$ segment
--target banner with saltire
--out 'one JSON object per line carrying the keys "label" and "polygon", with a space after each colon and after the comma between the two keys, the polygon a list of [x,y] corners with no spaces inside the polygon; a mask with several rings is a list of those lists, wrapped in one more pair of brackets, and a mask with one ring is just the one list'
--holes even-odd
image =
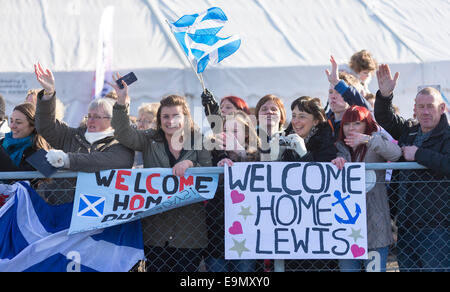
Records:
{"label": "banner with saltire", "polygon": [[153,168],[149,169],[126,169],[109,170],[93,173],[78,173],[75,197],[70,230],[70,234],[122,224],[184,206],[208,200],[213,198],[217,189],[219,174],[200,173],[190,174],[191,169],[187,170],[184,177],[172,175],[172,169],[164,168]]}

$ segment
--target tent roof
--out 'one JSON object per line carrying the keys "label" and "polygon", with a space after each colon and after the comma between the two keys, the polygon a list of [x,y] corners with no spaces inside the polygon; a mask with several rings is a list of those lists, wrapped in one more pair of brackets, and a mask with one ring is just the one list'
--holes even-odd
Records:
{"label": "tent roof", "polygon": [[[328,84],[323,70],[329,66],[329,57],[332,53],[344,69],[352,53],[367,48],[379,62],[388,63],[402,73],[398,93],[412,95],[419,84],[440,84],[445,93],[449,90],[450,48],[450,2],[446,0],[276,0],[188,0],[71,0],[67,1],[51,0],[32,1],[16,0],[2,0],[2,20],[0,46],[4,57],[0,59],[0,80],[21,79],[30,88],[39,86],[32,75],[33,63],[38,61],[55,72],[57,84],[64,95],[59,97],[68,105],[77,102],[85,104],[92,89],[92,80],[96,66],[98,27],[103,10],[111,4],[116,8],[113,27],[114,49],[113,70],[125,73],[132,70],[136,72],[140,80],[130,91],[137,102],[149,98],[159,99],[163,95],[173,92],[198,96],[201,88],[182,52],[171,35],[165,20],[175,20],[182,15],[200,12],[212,6],[221,7],[230,19],[223,31],[223,35],[239,34],[242,40],[241,48],[233,55],[219,64],[207,68],[204,74],[206,84],[219,97],[229,94],[245,97],[253,107],[258,98],[268,93],[275,93],[289,100],[300,94],[316,96],[326,99]],[[18,97],[12,93],[7,106],[11,107]],[[9,97],[4,81],[0,86],[0,92]],[[401,105],[411,114],[412,101],[408,100],[409,105]],[[376,81],[372,81],[371,88],[376,91]]]}
{"label": "tent roof", "polygon": [[239,53],[223,62],[222,66],[244,68],[313,65],[328,65],[328,58],[331,52],[344,60],[360,49],[367,48],[379,59],[389,63],[422,62],[449,60],[450,26],[447,19],[450,12],[450,1],[401,0],[395,1],[365,0],[220,0],[214,1],[200,0],[188,1],[180,0],[158,1],[81,0],[63,1],[53,0],[39,1],[3,0],[1,31],[4,37],[0,40],[5,57],[0,59],[1,71],[29,71],[32,63],[39,60],[56,71],[95,71],[98,27],[103,9],[112,4],[116,9],[114,28],[114,67],[118,69],[127,68],[179,68],[188,66],[179,57],[173,46],[173,39],[168,33],[165,19],[176,19],[182,15],[202,11],[214,5],[222,8],[230,20],[224,30],[224,34],[239,34],[243,40]]}

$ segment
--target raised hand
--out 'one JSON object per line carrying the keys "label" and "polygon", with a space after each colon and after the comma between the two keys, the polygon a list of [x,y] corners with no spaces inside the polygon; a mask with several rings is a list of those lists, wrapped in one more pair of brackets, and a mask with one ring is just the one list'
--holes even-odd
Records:
{"label": "raised hand", "polygon": [[40,63],[36,63],[38,64],[34,64],[35,73],[37,80],[41,85],[47,95],[51,95],[54,93],[55,89],[55,81],[54,77],[52,73],[48,68],[44,70]]}
{"label": "raised hand", "polygon": [[330,72],[327,68],[325,71],[325,72],[330,83],[333,87],[337,85],[337,83],[339,83],[338,66],[333,56],[331,54],[330,59],[330,61],[332,66],[332,70],[330,74]]}
{"label": "raised hand", "polygon": [[130,98],[128,95],[128,87],[125,81],[122,80],[123,89],[120,89],[116,82],[116,81],[122,77],[119,73],[113,74],[113,83],[107,82],[115,91],[118,97],[117,103],[121,105],[124,105],[129,104],[130,100]]}
{"label": "raised hand", "polygon": [[397,71],[394,76],[395,77],[392,77],[390,69],[388,65],[386,64],[381,64],[378,69],[377,72],[377,76],[380,93],[383,95],[381,96],[387,97],[391,96],[396,86],[398,78],[399,78],[399,74]]}

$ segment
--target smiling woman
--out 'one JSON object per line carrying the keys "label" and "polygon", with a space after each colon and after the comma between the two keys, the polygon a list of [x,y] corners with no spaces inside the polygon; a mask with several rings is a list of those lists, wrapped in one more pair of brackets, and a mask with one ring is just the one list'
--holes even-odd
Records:
{"label": "smiling woman", "polygon": [[332,129],[326,117],[324,110],[321,106],[320,99],[303,96],[293,101],[291,106],[292,114],[292,119],[291,124],[293,133],[287,133],[295,141],[303,141],[306,147],[306,152],[300,157],[298,150],[288,149],[282,153],[281,160],[284,161],[306,161],[329,162],[336,157],[337,150],[334,145]]}
{"label": "smiling woman", "polygon": [[[168,96],[162,99],[156,116],[156,129],[140,130],[131,127],[127,110],[130,99],[128,95],[128,86],[123,82],[124,88],[120,89],[116,84],[112,84],[118,96],[117,102],[114,106],[113,115],[111,123],[116,136],[121,143],[133,150],[143,152],[143,168],[171,168],[174,176],[184,177],[186,170],[191,167],[202,166],[211,166],[211,154],[201,145],[195,145],[193,137],[200,137],[196,141],[203,142],[202,135],[195,128],[190,113],[188,105],[184,97],[173,95]],[[198,203],[169,211],[142,219],[144,234],[145,253],[148,259],[147,271],[195,272],[202,258],[201,251],[207,244],[207,234],[205,209],[203,203]],[[179,261],[166,261],[162,259],[172,257]],[[121,78],[118,74],[116,79]]]}
{"label": "smiling woman", "polygon": [[10,125],[11,131],[5,135],[5,138],[0,140],[0,160],[1,162],[0,171],[19,171],[36,170],[26,162],[26,158],[42,148],[48,150],[49,147],[47,143],[41,136],[36,133],[35,126],[35,108],[34,104],[26,102],[15,107],[10,118]]}

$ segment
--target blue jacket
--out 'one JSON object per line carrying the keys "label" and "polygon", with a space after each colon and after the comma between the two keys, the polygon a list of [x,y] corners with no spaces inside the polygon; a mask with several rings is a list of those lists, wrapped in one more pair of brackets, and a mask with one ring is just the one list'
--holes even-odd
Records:
{"label": "blue jacket", "polygon": [[[358,90],[352,86],[347,85],[345,81],[341,80],[334,88],[343,98],[345,102],[347,102],[350,106],[355,105],[359,106],[363,106],[371,110],[373,110],[371,106],[364,97],[360,94]],[[336,121],[334,114],[331,110],[327,112],[327,117],[330,121],[333,127],[334,137],[335,142],[338,138],[340,126],[340,121]]]}

